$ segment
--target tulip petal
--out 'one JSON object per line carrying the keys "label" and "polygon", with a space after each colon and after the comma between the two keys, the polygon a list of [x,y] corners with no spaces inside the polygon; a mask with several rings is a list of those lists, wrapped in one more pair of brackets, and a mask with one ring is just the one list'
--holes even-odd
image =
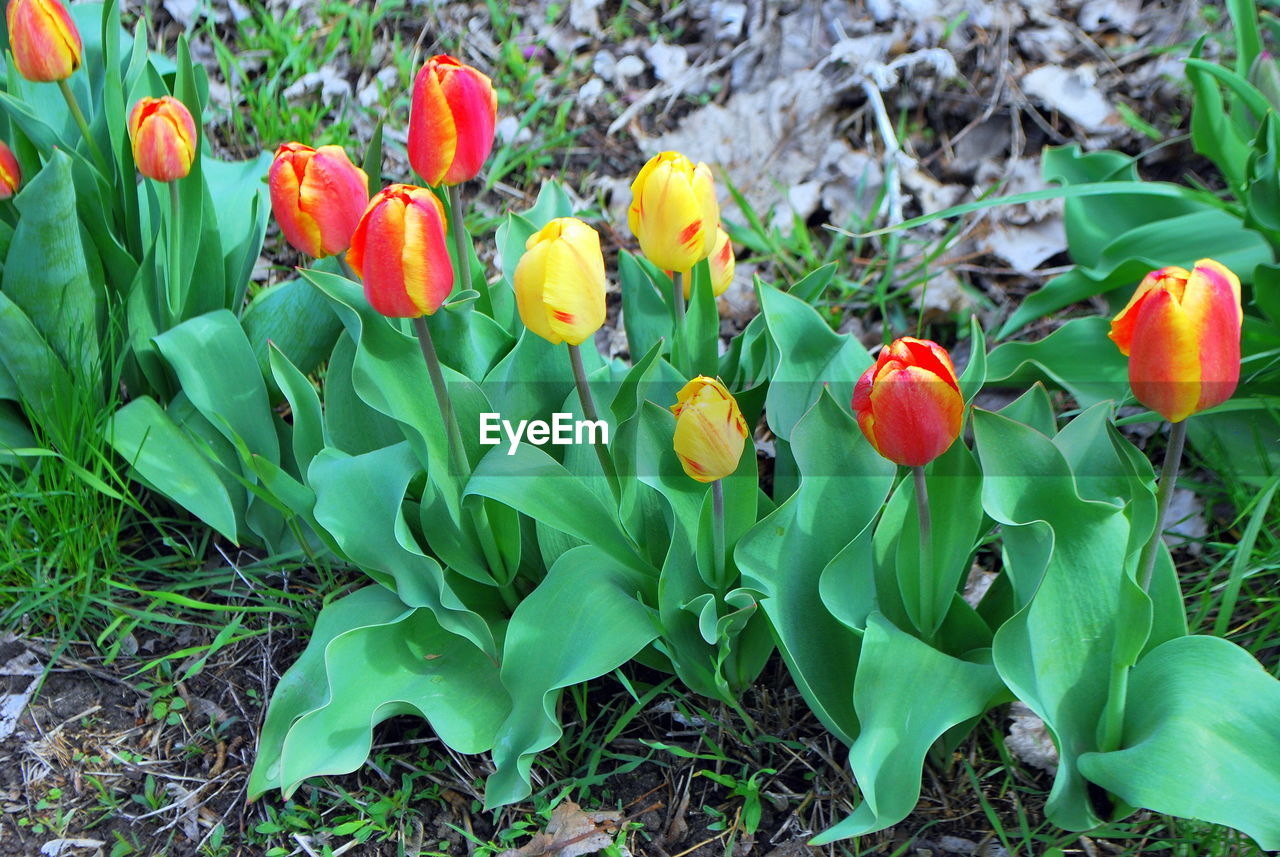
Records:
{"label": "tulip petal", "polygon": [[453,288],[454,278],[445,238],[443,209],[438,200],[428,191],[422,189],[405,209],[404,230],[404,242],[402,251],[403,279],[408,298],[419,309],[414,315],[433,315],[448,297]]}
{"label": "tulip petal", "polygon": [[367,174],[351,163],[342,149],[337,146],[325,146],[318,149],[307,165],[298,196],[300,210],[316,224],[316,247],[318,252],[307,254],[317,257],[335,255],[346,250],[350,244],[351,237],[368,202]]}
{"label": "tulip petal", "polygon": [[443,177],[444,184],[455,184],[477,176],[493,147],[496,119],[496,97],[488,78],[469,66],[442,66],[440,76],[440,88],[454,120],[456,131],[456,143],[452,161]]}
{"label": "tulip petal", "polygon": [[430,185],[440,185],[454,159],[458,141],[457,125],[432,63],[428,62],[419,72],[414,82],[407,148],[412,169]]}
{"label": "tulip petal", "polygon": [[[871,404],[868,437],[881,455],[897,463],[912,466],[922,465],[936,458],[948,449],[960,432],[964,407],[963,400],[955,388],[932,371],[915,366],[891,367],[875,378],[869,397]],[[860,414],[860,427],[864,423]]]}
{"label": "tulip petal", "polygon": [[606,316],[605,291],[605,274],[597,233],[590,229],[574,229],[571,234],[567,229],[561,240],[553,242],[546,256],[545,279],[542,296],[547,323],[556,336],[572,345],[579,345],[593,335],[604,323]]}
{"label": "tulip petal", "polygon": [[1154,289],[1141,301],[1133,327],[1129,369],[1130,384],[1137,399],[1143,404],[1173,422],[1181,421],[1195,411],[1200,395],[1200,362],[1198,350],[1198,331],[1173,294],[1163,289]]}
{"label": "tulip petal", "polygon": [[288,243],[307,256],[318,258],[324,254],[319,223],[300,204],[305,173],[299,174],[300,159],[286,151],[278,153],[269,172],[268,182],[274,215]]}
{"label": "tulip petal", "polygon": [[386,196],[368,210],[362,226],[364,230],[364,240],[352,245],[360,248],[358,272],[363,276],[366,297],[373,308],[381,314],[394,317],[415,317],[420,314],[418,307],[408,295],[405,288],[405,273],[402,267],[402,255],[405,242],[405,217],[406,201],[396,196]]}
{"label": "tulip petal", "polygon": [[57,0],[10,0],[6,17],[15,63],[20,74],[27,79],[38,82],[52,82],[66,79],[80,67],[84,47],[78,30],[68,10]]}
{"label": "tulip petal", "polygon": [[[633,229],[645,256],[656,265],[667,270],[688,270],[697,262],[709,255],[717,220],[707,221],[708,207],[695,189],[692,165],[681,154],[663,153],[650,171],[642,170],[635,184],[638,193],[632,204],[635,215]],[[698,179],[700,188],[704,179]]]}
{"label": "tulip petal", "polygon": [[1183,283],[1191,275],[1185,269],[1175,266],[1169,266],[1148,273],[1137,288],[1127,304],[1113,319],[1109,336],[1116,344],[1123,355],[1128,356],[1131,351],[1134,326],[1138,316],[1140,305],[1151,292],[1159,288],[1168,288],[1178,283]]}
{"label": "tulip petal", "polygon": [[1200,260],[1188,280],[1181,306],[1192,325],[1196,328],[1199,348],[1199,376],[1201,387],[1194,411],[1213,407],[1229,399],[1237,387],[1240,368],[1240,342],[1242,319],[1239,281],[1233,272],[1213,260]]}
{"label": "tulip petal", "polygon": [[531,239],[527,250],[520,258],[514,276],[514,284],[518,311],[522,321],[530,331],[556,345],[564,340],[550,324],[543,296],[546,279],[547,259],[553,243],[549,241],[535,241]]}
{"label": "tulip petal", "polygon": [[700,482],[711,482],[733,473],[737,468],[745,442],[745,424],[734,400],[717,397],[699,396],[695,404],[683,408],[677,418],[673,446],[688,476]]}

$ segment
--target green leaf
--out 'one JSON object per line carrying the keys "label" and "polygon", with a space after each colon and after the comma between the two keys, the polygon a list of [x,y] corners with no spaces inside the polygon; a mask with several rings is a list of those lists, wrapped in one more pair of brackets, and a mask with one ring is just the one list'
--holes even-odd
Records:
{"label": "green leaf", "polygon": [[37,416],[52,415],[55,407],[69,399],[74,390],[72,377],[29,317],[0,290],[0,363],[11,387]]}
{"label": "green leaf", "polygon": [[187,321],[156,337],[156,345],[177,374],[184,391],[198,410],[230,440],[241,438],[250,451],[264,456],[274,463],[280,463],[280,451],[264,380],[253,351],[237,319],[228,310],[219,310]]}
{"label": "green leaf", "polygon": [[773,627],[777,645],[809,707],[827,728],[847,744],[857,735],[858,722],[852,708],[853,672],[860,646],[859,638],[825,608],[820,585],[825,568],[877,515],[891,484],[896,467],[873,451],[854,421],[828,393],[796,424],[792,442],[801,474],[799,490],[742,537],[733,555],[745,585],[761,593],[761,604]]}
{"label": "green leaf", "polygon": [[320,614],[310,643],[296,664],[285,674],[273,695],[249,787],[252,796],[278,786],[287,798],[308,776],[349,773],[361,765],[370,752],[373,726],[394,715],[409,713],[424,717],[446,745],[462,753],[480,753],[492,746],[493,735],[510,708],[494,663],[470,642],[441,628],[429,610],[408,608],[385,589],[371,585],[329,605]]}
{"label": "green leaf", "polygon": [[809,844],[820,845],[883,829],[904,820],[919,800],[922,771],[927,751],[947,730],[981,714],[1004,690],[999,677],[992,665],[961,660],[938,651],[902,631],[876,612],[868,618],[853,690],[853,704],[862,729],[850,750],[850,766],[864,799],[851,816],[813,838]]}
{"label": "green leaf", "polygon": [[643,574],[649,571],[647,564],[639,557],[637,550],[619,526],[616,511],[607,507],[600,495],[540,448],[522,442],[510,455],[505,446],[496,447],[480,461],[466,487],[466,494],[487,497],[509,506],[541,523],[589,543],[624,566]]}
{"label": "green leaf", "polygon": [[271,377],[267,344],[274,345],[304,376],[313,373],[331,353],[343,328],[328,300],[308,283],[302,280],[291,280],[259,292],[245,310],[241,323],[264,377]]}
{"label": "green leaf", "polygon": [[659,289],[672,289],[670,278],[649,263],[625,250],[620,250],[618,257],[618,275],[623,304],[623,323],[631,356],[644,354],[661,340],[670,345],[673,337],[673,320],[667,303]]}
{"label": "green leaf", "polygon": [[1108,337],[1110,322],[1106,318],[1091,316],[1071,320],[1044,339],[1034,342],[1008,342],[995,347],[988,356],[986,385],[990,387],[1006,386],[1015,387],[1029,386],[1037,380],[1045,380],[1070,392],[1083,408],[1107,400],[1120,401],[1128,396],[1128,361]]}
{"label": "green leaf", "polygon": [[835,334],[812,306],[786,293],[758,283],[757,291],[765,323],[779,358],[767,395],[766,408],[770,429],[783,439],[790,439],[792,429],[827,389],[844,410],[849,410],[854,385],[860,375],[872,362],[871,357],[858,341],[847,334]]}
{"label": "green leaf", "polygon": [[961,391],[966,404],[971,403],[973,399],[986,383],[988,372],[988,359],[985,334],[979,323],[978,317],[974,314],[970,319],[970,354],[968,363],[958,379]]}
{"label": "green leaf", "polygon": [[311,461],[325,446],[323,418],[319,396],[310,382],[289,360],[279,349],[271,346],[269,350],[270,365],[275,381],[289,403],[293,429],[292,436],[293,458],[298,468],[298,475],[304,477]]}
{"label": "green leaf", "polygon": [[238,543],[236,510],[222,480],[206,456],[153,399],[141,396],[119,410],[112,418],[106,438],[121,457],[132,465],[138,477],[192,513],[234,543]]}
{"label": "green leaf", "polygon": [[21,214],[4,265],[2,284],[6,297],[20,307],[74,376],[86,383],[100,371],[100,330],[103,314],[103,295],[91,283],[76,212],[76,191],[72,181],[70,158],[63,151],[55,151],[44,166],[13,200]]}
{"label": "green leaf", "polygon": [[328,448],[312,460],[307,481],[316,494],[315,520],[330,533],[343,554],[377,582],[396,592],[401,601],[410,606],[430,608],[444,628],[469,639],[484,652],[496,657],[494,635],[483,617],[464,604],[450,585],[438,561],[426,556],[414,541],[401,509],[409,483],[420,471],[420,466],[406,443],[357,456],[349,456]]}
{"label": "green leaf", "polygon": [[555,743],[563,733],[556,712],[560,689],[604,675],[632,658],[657,635],[658,629],[649,609],[634,597],[633,571],[592,546],[581,546],[562,555],[548,571],[546,577],[516,608],[506,632],[501,672],[502,682],[511,696],[513,709],[497,734],[493,754],[497,771],[486,781],[485,808],[490,809],[527,798],[531,790],[529,774],[535,754]]}
{"label": "green leaf", "polygon": [[1009,689],[1046,722],[1060,753],[1060,765],[1045,809],[1053,823],[1071,830],[1087,829],[1100,823],[1077,766],[1079,755],[1098,749],[1098,727],[1106,702],[1113,663],[1134,663],[1151,628],[1151,606],[1125,565],[1130,525],[1122,505],[1081,498],[1067,460],[1045,435],[996,414],[977,410],[973,417],[976,444],[984,475],[983,507],[1002,526],[1005,565],[1021,609],[997,631],[993,646],[994,663]]}
{"label": "green leaf", "polygon": [[1247,652],[1224,639],[1188,635],[1168,641],[1145,656],[1131,674],[1122,748],[1110,753],[1087,753],[1078,760],[1081,772],[1132,806],[1146,807],[1159,812],[1231,826],[1248,834],[1266,851],[1280,848],[1280,731],[1280,684]]}

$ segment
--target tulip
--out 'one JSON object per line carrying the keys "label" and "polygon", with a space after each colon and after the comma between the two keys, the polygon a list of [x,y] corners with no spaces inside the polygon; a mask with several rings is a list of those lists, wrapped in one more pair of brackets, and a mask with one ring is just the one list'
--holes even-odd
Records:
{"label": "tulip", "polygon": [[317,150],[296,141],[279,146],[269,173],[269,186],[273,212],[288,242],[301,252],[315,259],[342,254],[350,247],[352,236],[369,201],[368,180],[364,171],[352,164],[340,146],[324,146]]}
{"label": "tulip", "polygon": [[1179,267],[1166,267],[1147,274],[1126,307],[1113,319],[1109,336],[1129,359],[1129,382],[1137,399],[1175,424],[1195,413],[1226,401],[1234,392],[1239,379],[1242,314],[1240,284],[1235,274],[1215,260],[1201,259],[1190,273]]}
{"label": "tulip", "polygon": [[686,474],[694,480],[704,483],[714,482],[736,472],[749,428],[734,398],[719,380],[699,375],[683,387],[677,395],[677,403],[670,408],[676,417],[674,448]]}
{"label": "tulip", "polygon": [[18,71],[23,77],[34,82],[55,82],[65,80],[81,66],[83,49],[81,38],[72,17],[59,0],[10,0],[6,18],[14,61]]}
{"label": "tulip", "polygon": [[0,200],[11,198],[17,191],[21,184],[22,178],[20,167],[11,149],[4,142],[0,141]]}
{"label": "tulip", "polygon": [[407,146],[410,165],[429,185],[455,185],[473,178],[478,174],[492,147],[496,123],[496,96],[489,78],[474,68],[448,55],[437,55],[428,60],[419,72],[414,83]]}
{"label": "tulip", "polygon": [[352,237],[346,260],[363,280],[366,297],[376,311],[390,317],[416,317],[435,314],[453,289],[453,271],[445,240],[446,217],[442,205],[430,190],[403,184],[393,184],[376,194],[363,214]]}
{"label": "tulip", "polygon": [[577,346],[592,336],[604,323],[606,316],[605,293],[605,271],[598,233],[594,229],[576,218],[564,217],[555,219],[527,240],[525,253],[519,261],[514,276],[514,286],[520,317],[528,329],[555,345],[564,342]]}
{"label": "tulip", "polygon": [[[717,227],[715,245],[709,258],[710,276],[713,296],[718,297],[726,291],[733,281],[735,268],[735,258],[732,245],[727,234],[722,227]],[[685,271],[682,284],[685,300],[691,299],[691,271]]]}
{"label": "tulip", "polygon": [[138,169],[143,175],[161,182],[170,182],[187,177],[197,153],[197,130],[191,114],[182,102],[170,95],[158,98],[144,97],[135,104],[128,121],[128,127],[134,159]]}
{"label": "tulip", "polygon": [[716,245],[719,211],[711,170],[701,162],[696,167],[683,155],[676,152],[662,152],[646,163],[632,184],[633,199],[628,211],[628,223],[645,256],[660,268],[681,272],[690,270],[695,263],[708,257]]}
{"label": "tulip", "polygon": [[964,404],[953,365],[946,350],[932,341],[903,337],[882,348],[876,363],[861,376],[854,389],[852,406],[862,432],[880,455],[898,464],[919,467],[938,457],[950,447],[960,433]]}

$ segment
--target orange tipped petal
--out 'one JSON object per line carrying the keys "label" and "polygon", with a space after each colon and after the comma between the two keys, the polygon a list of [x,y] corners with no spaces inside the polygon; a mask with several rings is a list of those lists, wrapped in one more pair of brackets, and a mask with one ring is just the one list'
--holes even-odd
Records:
{"label": "orange tipped petal", "polygon": [[866,370],[855,386],[851,405],[862,432],[881,455],[897,463],[912,466],[923,465],[945,452],[959,435],[962,426],[964,405],[953,364],[947,351],[932,341],[903,337],[882,348],[875,365]]}
{"label": "orange tipped petal", "polygon": [[145,176],[163,182],[175,181],[188,175],[196,155],[197,131],[193,118],[183,103],[171,95],[158,98],[144,97],[137,102],[131,112],[128,125],[134,159],[139,172]]}
{"label": "orange tipped petal", "polygon": [[16,158],[8,145],[0,141],[0,199],[6,199],[12,197],[17,191],[21,184],[22,178],[21,170]]}
{"label": "orange tipped petal", "polygon": [[1130,384],[1136,397],[1140,402],[1173,422],[1181,421],[1195,411],[1200,395],[1200,366],[1196,328],[1170,291],[1156,290],[1150,293],[1142,303],[1134,324],[1129,369]]}
{"label": "orange tipped petal", "polygon": [[366,297],[373,308],[381,314],[393,317],[417,317],[435,313],[453,288],[453,272],[444,237],[446,224],[442,206],[429,190],[397,183],[383,189],[370,202],[353,235],[347,261],[363,279]]}
{"label": "orange tipped petal", "polygon": [[446,55],[438,55],[428,60],[415,78],[407,148],[412,168],[430,185],[455,184],[474,178],[479,173],[492,147],[496,125],[496,95],[489,78],[474,68]]}
{"label": "orange tipped petal", "polygon": [[78,69],[82,61],[83,46],[79,32],[68,10],[57,0],[9,0],[6,17],[15,64],[20,74],[26,79],[37,82],[52,82],[65,80]]}

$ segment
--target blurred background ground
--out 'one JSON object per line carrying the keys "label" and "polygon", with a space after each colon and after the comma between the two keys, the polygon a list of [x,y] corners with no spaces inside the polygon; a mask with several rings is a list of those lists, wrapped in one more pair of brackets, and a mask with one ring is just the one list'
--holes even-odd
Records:
{"label": "blurred background ground", "polygon": [[[491,74],[499,94],[499,140],[484,179],[466,186],[482,259],[496,265],[490,237],[504,211],[529,206],[545,179],[562,181],[605,238],[608,268],[618,248],[635,248],[623,217],[631,179],[649,155],[669,147],[714,164],[739,261],[737,283],[721,300],[726,335],[755,314],[751,277],[789,284],[826,261],[839,267],[824,303],[833,326],[872,344],[912,329],[923,311],[926,334],[954,342],[959,322],[974,312],[989,330],[1025,294],[1069,263],[1059,201],[1011,207],[882,239],[850,236],[985,195],[1043,188],[1037,157],[1045,144],[1117,149],[1139,156],[1144,176],[1216,184],[1186,138],[1188,103],[1180,59],[1204,32],[1210,58],[1230,42],[1218,4],[1143,0],[829,0],[825,2],[544,0],[529,3],[299,0],[128,0],[126,18],[145,19],[160,51],[185,34],[211,76],[210,138],[222,152],[247,157],[290,140],[342,144],[358,160],[380,121],[387,141],[383,171],[388,180],[412,180],[403,149],[412,75],[427,56],[447,51]],[[804,840],[841,818],[856,800],[840,748],[809,714],[776,659],[743,704],[755,726],[636,669],[569,693],[562,704],[566,740],[539,760],[534,798],[494,814],[479,811],[487,760],[449,754],[422,725],[400,718],[378,728],[371,764],[351,775],[316,781],[285,802],[276,794],[246,805],[244,790],[265,700],[301,649],[320,603],[361,579],[351,570],[280,565],[193,533],[182,521],[118,520],[106,546],[131,573],[112,607],[94,606],[92,640],[61,649],[39,611],[8,609],[4,618],[20,635],[0,641],[0,733],[0,856],[489,854],[526,846],[520,857],[579,853],[571,847],[526,847],[560,798],[621,814],[614,819],[574,817],[639,855],[999,855],[1251,854],[1257,849],[1232,831],[1144,813],[1091,837],[1065,833],[1045,823],[1041,810],[1051,777],[1009,753],[1009,717],[991,714],[952,757],[929,764],[918,812],[889,831],[819,850]],[[1192,471],[1186,539],[1177,553],[1195,622],[1213,622],[1215,585],[1238,537],[1239,496]],[[1231,634],[1275,669],[1275,594],[1249,591],[1257,607]],[[298,259],[273,228],[255,276],[263,287],[287,277]],[[1028,335],[1042,336],[1071,314],[1099,309],[1079,306],[1040,323]],[[190,559],[186,570],[156,558],[168,550]],[[656,695],[640,707],[627,687]]]}

